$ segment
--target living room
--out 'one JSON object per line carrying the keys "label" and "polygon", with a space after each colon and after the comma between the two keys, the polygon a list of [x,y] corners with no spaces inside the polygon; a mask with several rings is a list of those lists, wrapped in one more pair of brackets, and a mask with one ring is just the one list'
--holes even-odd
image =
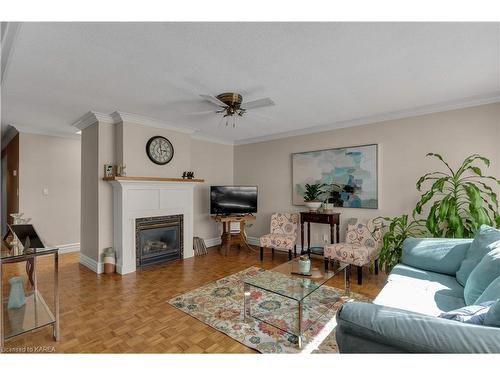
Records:
{"label": "living room", "polygon": [[[0,267],[0,349],[1,353],[222,354],[309,354],[304,363],[350,362],[346,354],[415,353],[438,354],[500,353],[500,147],[500,20],[439,22],[378,22],[374,19],[328,20],[324,22],[257,22],[241,22],[229,14],[225,20],[180,17],[179,22],[149,22],[129,15],[125,22],[80,22],[62,14],[58,22],[2,22],[2,249]],[[279,356],[265,356],[264,364],[279,365]],[[204,357],[192,357],[201,365]]]}

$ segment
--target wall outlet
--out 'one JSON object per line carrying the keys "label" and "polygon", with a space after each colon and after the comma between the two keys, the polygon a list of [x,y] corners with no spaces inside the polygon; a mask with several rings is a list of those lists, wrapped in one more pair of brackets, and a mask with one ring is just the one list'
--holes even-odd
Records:
{"label": "wall outlet", "polygon": [[43,191],[42,192],[44,196],[48,196],[49,195],[49,191],[48,188],[43,188]]}

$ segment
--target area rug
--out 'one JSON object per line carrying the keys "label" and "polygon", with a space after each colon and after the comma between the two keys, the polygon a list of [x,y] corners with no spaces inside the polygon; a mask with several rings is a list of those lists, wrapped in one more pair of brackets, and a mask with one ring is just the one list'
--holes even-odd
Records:
{"label": "area rug", "polygon": [[[251,318],[244,321],[243,310],[243,284],[242,279],[258,275],[265,270],[256,267],[251,267],[244,270],[173,298],[167,302],[184,312],[227,335],[241,343],[262,353],[338,353],[334,331],[336,326],[335,315],[341,305],[352,300],[369,301],[366,297],[351,292],[349,297],[343,295],[342,290],[327,286],[323,286],[306,299],[304,308],[303,321],[306,327],[309,327],[303,335],[303,342],[302,349],[298,348],[296,336],[287,332],[296,331],[297,323],[297,302],[276,295],[252,288],[250,297],[251,301],[252,316],[260,317],[262,320]],[[264,323],[262,319],[273,324]]]}

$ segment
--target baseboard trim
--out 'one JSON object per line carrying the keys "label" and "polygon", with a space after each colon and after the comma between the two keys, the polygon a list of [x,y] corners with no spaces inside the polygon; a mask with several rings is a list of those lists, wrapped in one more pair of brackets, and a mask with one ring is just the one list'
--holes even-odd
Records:
{"label": "baseboard trim", "polygon": [[221,244],[221,239],[220,237],[217,237],[213,238],[204,238],[204,242],[206,247],[208,248],[209,247],[217,246]]}
{"label": "baseboard trim", "polygon": [[259,246],[260,246],[260,242],[259,237],[255,237],[247,236],[247,240],[250,245]]}
{"label": "baseboard trim", "polygon": [[59,250],[59,254],[63,254],[67,253],[78,252],[80,251],[80,243],[73,243],[69,244],[65,244],[56,246]]}
{"label": "baseboard trim", "polygon": [[100,262],[98,262],[91,258],[85,255],[80,253],[80,258],[79,263],[88,268],[94,272],[100,275],[103,271],[103,264]]}

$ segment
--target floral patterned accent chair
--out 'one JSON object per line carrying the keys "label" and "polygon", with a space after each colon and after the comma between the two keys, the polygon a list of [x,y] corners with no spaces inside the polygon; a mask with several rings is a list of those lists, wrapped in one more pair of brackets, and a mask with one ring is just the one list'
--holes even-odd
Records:
{"label": "floral patterned accent chair", "polygon": [[274,257],[274,249],[284,250],[288,250],[289,260],[292,260],[292,248],[295,256],[297,255],[296,248],[298,224],[299,222],[299,213],[274,213],[271,218],[271,233],[260,237],[260,259],[262,262],[263,258],[264,248],[270,248]]}
{"label": "floral patterned accent chair", "polygon": [[358,284],[362,285],[362,267],[370,264],[374,261],[375,274],[378,274],[378,259],[382,244],[382,234],[381,225],[372,220],[368,220],[367,224],[359,223],[354,219],[349,221],[347,229],[346,240],[344,243],[338,243],[325,246],[324,255],[326,265],[333,260],[335,260],[357,266]]}

